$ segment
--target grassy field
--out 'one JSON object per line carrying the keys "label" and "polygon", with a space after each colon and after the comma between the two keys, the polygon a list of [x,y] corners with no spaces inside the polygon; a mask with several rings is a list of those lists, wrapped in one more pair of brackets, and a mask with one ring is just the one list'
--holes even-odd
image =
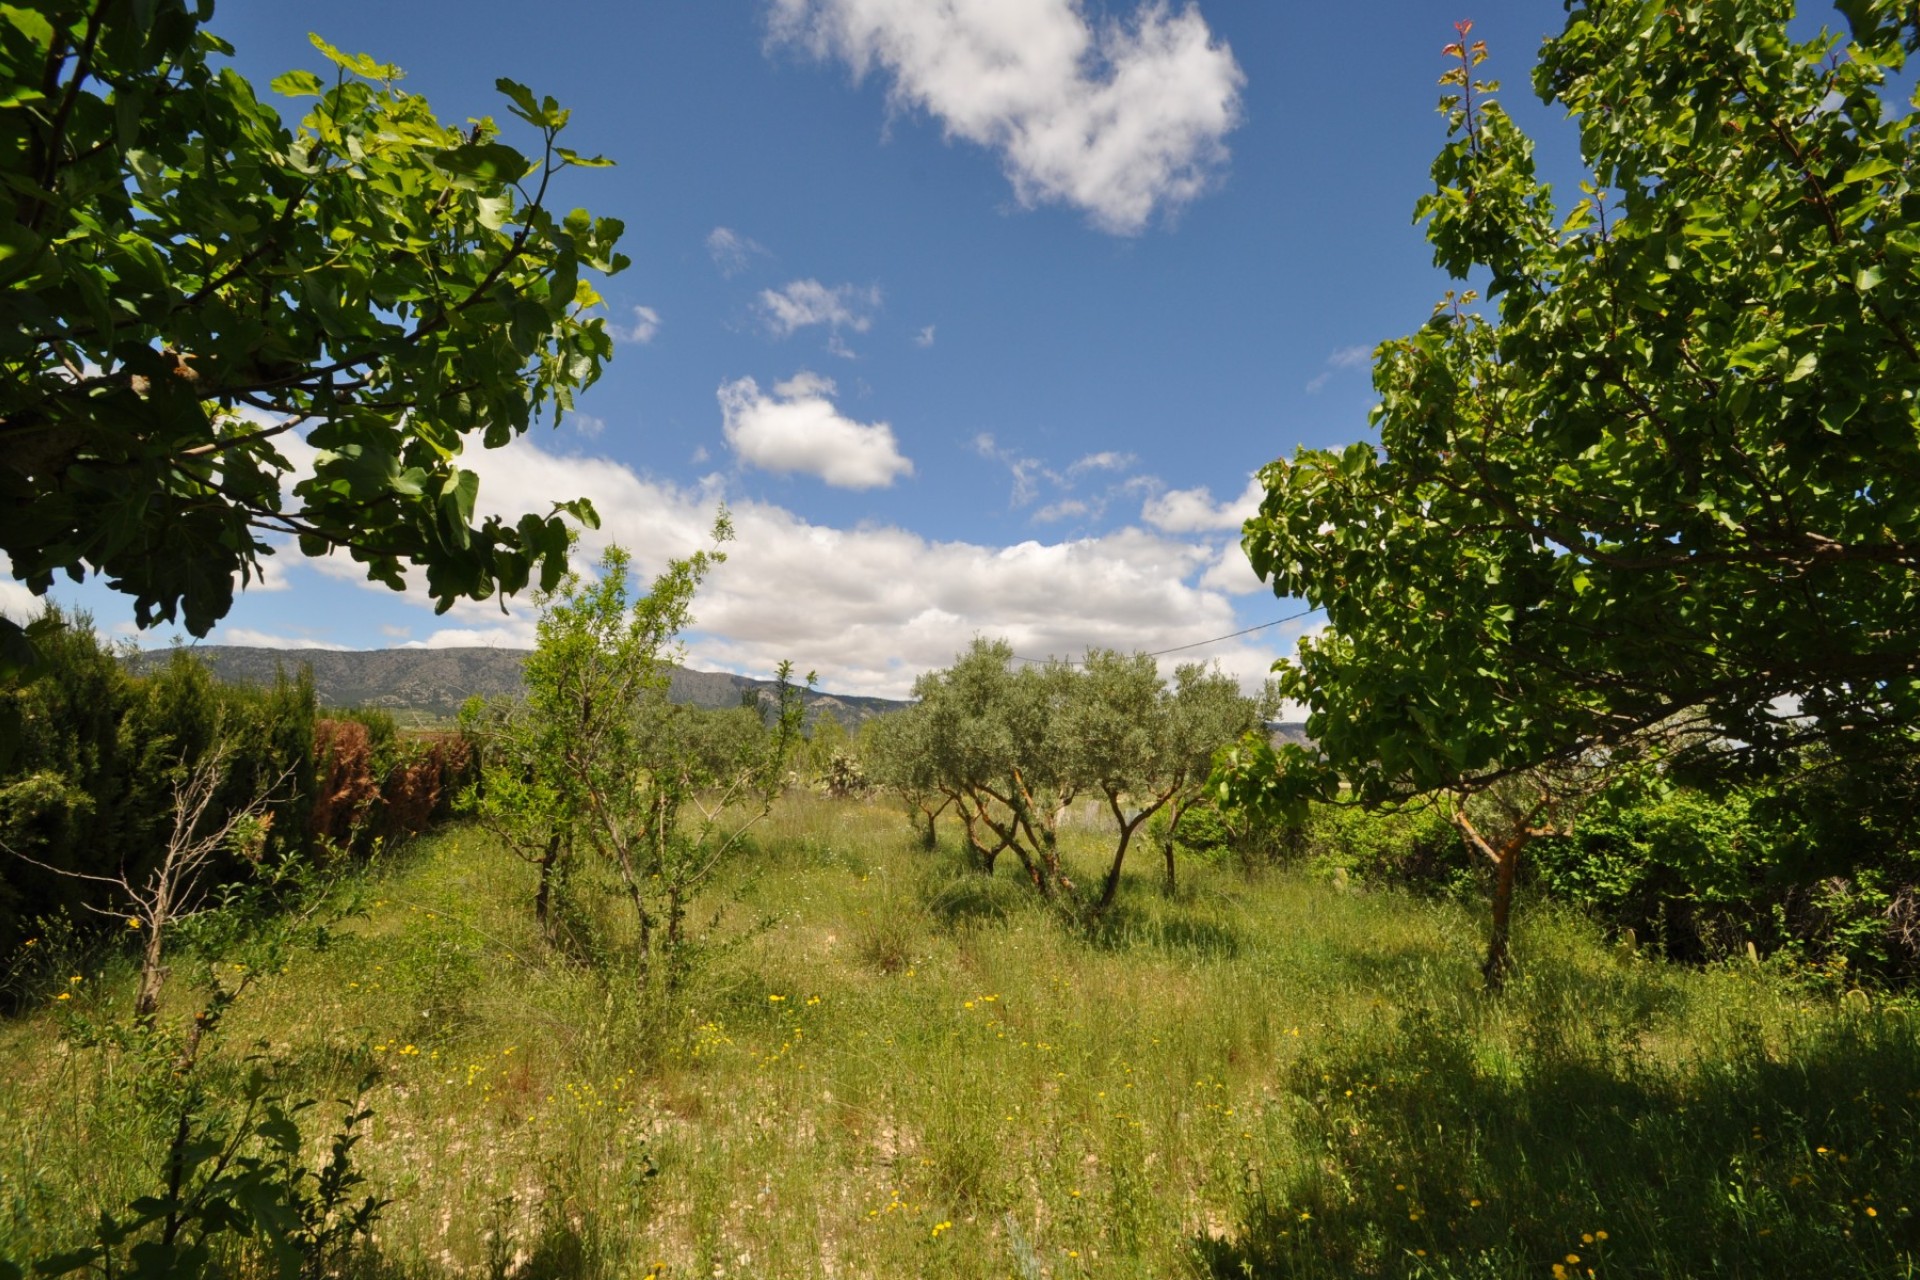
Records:
{"label": "grassy field", "polygon": [[[887,809],[798,797],[785,802],[697,913],[707,941],[696,972],[671,1003],[641,1001],[620,969],[622,918],[589,874],[574,885],[571,947],[548,947],[532,924],[530,871],[465,828],[422,841],[368,874],[367,916],[256,984],[232,1010],[205,1070],[238,1074],[250,1054],[266,1060],[291,1096],[321,1098],[308,1129],[317,1143],[365,1075],[373,1117],[356,1155],[388,1207],[357,1267],[367,1275],[569,1277],[1911,1276],[1920,1271],[1920,1038],[1900,1002],[1816,994],[1760,967],[1677,970],[1610,948],[1580,921],[1523,907],[1518,976],[1501,999],[1478,990],[1479,919],[1472,909],[1336,888],[1293,873],[1195,867],[1178,897],[1163,897],[1144,858],[1108,926],[1090,935],[1037,905],[1005,866],[993,881],[914,848],[904,820]],[[124,1050],[75,1042],[78,1023],[125,1014],[131,974],[110,962],[38,1011],[0,1026],[0,1256],[24,1261],[79,1239],[97,1213],[157,1189],[165,1133]]]}

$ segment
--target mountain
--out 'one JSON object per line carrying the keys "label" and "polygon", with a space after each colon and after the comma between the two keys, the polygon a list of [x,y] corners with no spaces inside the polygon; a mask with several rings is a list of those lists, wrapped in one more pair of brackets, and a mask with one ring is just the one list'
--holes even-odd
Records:
{"label": "mountain", "polygon": [[[521,691],[521,669],[528,651],[496,648],[392,649],[352,651],[200,645],[189,650],[220,682],[270,685],[281,671],[293,676],[304,666],[310,669],[320,706],[330,708],[368,707],[390,711],[406,725],[450,722],[468,696],[510,696]],[[675,668],[669,693],[671,700],[705,707],[737,707],[747,694],[762,702],[772,698],[776,682],[723,673]],[[809,725],[820,715],[830,715],[851,731],[868,718],[909,705],[897,700],[811,691],[804,693]],[[171,650],[148,650],[128,659],[134,672],[144,672],[169,661]]]}

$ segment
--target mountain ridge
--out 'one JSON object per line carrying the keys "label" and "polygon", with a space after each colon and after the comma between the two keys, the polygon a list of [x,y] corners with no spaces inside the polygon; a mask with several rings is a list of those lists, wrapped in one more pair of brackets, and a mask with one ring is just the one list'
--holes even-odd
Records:
{"label": "mountain ridge", "polygon": [[[453,720],[468,697],[511,696],[522,691],[522,665],[531,651],[491,647],[405,648],[364,650],[284,649],[251,646],[195,645],[184,648],[223,683],[271,684],[281,672],[293,676],[303,665],[312,672],[317,700],[324,709],[378,708],[409,722],[445,723]],[[777,681],[674,667],[669,692],[671,701],[707,707],[736,707],[748,693],[761,702],[771,699]],[[821,715],[830,715],[851,732],[867,719],[910,705],[905,701],[803,689],[809,724]],[[174,649],[153,649],[131,654],[127,665],[139,674],[169,662]]]}

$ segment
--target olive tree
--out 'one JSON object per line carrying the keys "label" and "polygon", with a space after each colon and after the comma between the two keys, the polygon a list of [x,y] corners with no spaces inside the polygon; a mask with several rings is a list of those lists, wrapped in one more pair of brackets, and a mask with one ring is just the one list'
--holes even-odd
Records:
{"label": "olive tree", "polygon": [[[1213,753],[1262,721],[1261,704],[1242,695],[1232,679],[1198,665],[1181,666],[1170,686],[1151,655],[1092,649],[1077,663],[1056,661],[1014,669],[1014,656],[1006,643],[978,640],[947,670],[930,673],[915,685],[921,701],[903,720],[899,738],[912,748],[903,754],[926,783],[952,799],[985,870],[1000,851],[1011,849],[1040,893],[1094,919],[1108,912],[1116,900],[1127,855],[1141,826],[1167,806],[1183,808],[1204,793]],[[1097,794],[1113,822],[1115,843],[1097,888],[1081,894],[1061,865],[1059,824],[1077,796]],[[1173,854],[1166,850],[1170,883]]]}

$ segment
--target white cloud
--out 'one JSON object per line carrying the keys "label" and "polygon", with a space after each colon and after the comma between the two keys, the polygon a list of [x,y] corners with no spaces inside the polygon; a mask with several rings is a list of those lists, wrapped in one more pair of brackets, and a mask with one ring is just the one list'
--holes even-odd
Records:
{"label": "white cloud", "polygon": [[[766,676],[784,656],[820,673],[822,688],[901,698],[921,671],[946,665],[976,634],[1005,637],[1025,657],[1077,656],[1090,645],[1151,652],[1239,630],[1230,594],[1205,582],[1220,560],[1213,547],[1136,528],[1051,543],[1028,541],[1005,547],[931,540],[895,527],[835,528],[814,524],[777,505],[737,500],[730,505],[737,536],[697,597],[687,659],[695,667]],[[478,451],[467,460],[481,474],[480,511],[515,518],[525,510],[545,510],[556,497],[588,496],[603,516],[603,528],[583,532],[576,562],[584,566],[615,540],[634,554],[638,575],[658,573],[669,559],[703,546],[724,492],[717,478],[689,487],[648,479],[608,459],[560,456],[522,438],[501,451]],[[496,601],[462,602],[424,644],[532,644],[532,608],[521,598],[504,619]],[[1257,687],[1275,658],[1292,649],[1291,636],[1264,632],[1166,656],[1161,662],[1214,661],[1250,688]]]}
{"label": "white cloud", "polygon": [[878,66],[888,77],[895,107],[923,110],[940,121],[947,135],[996,150],[1022,204],[1066,203],[1084,210],[1096,226],[1117,234],[1137,234],[1158,210],[1174,211],[1208,190],[1228,160],[1223,137],[1239,123],[1243,74],[1227,45],[1215,40],[1195,4],[1174,11],[1164,0],[1145,0],[1127,21],[1091,21],[1081,0],[772,0],[771,41],[798,44],[819,58],[838,57],[860,78]]}
{"label": "white cloud", "polygon": [[1169,491],[1150,498],[1143,506],[1142,517],[1149,525],[1168,533],[1193,533],[1236,528],[1257,513],[1264,491],[1257,477],[1250,478],[1240,495],[1231,501],[1217,504],[1208,487]]}
{"label": "white cloud", "polygon": [[1229,542],[1222,549],[1218,557],[1199,580],[1201,586],[1236,596],[1252,595],[1269,591],[1271,587],[1255,574],[1242,546],[1236,542]]}
{"label": "white cloud", "polygon": [[871,327],[871,312],[881,305],[881,293],[877,286],[862,289],[850,284],[828,287],[813,279],[792,281],[781,290],[766,289],[759,294],[759,306],[763,320],[770,332],[783,338],[802,328],[824,324],[836,332],[842,328],[864,333]]}
{"label": "white cloud", "polygon": [[1052,523],[1067,519],[1091,515],[1091,509],[1086,502],[1078,499],[1064,499],[1041,508],[1035,512],[1032,518],[1035,523]]}
{"label": "white cloud", "polygon": [[841,415],[830,399],[836,389],[832,380],[804,371],[765,394],[751,377],[723,384],[718,392],[727,442],[743,461],[770,471],[810,473],[837,487],[861,489],[890,486],[897,477],[913,474],[912,462],[901,454],[889,423],[863,424]]}
{"label": "white cloud", "polygon": [[1137,461],[1136,455],[1112,451],[1101,451],[1091,454],[1085,455],[1068,466],[1068,475],[1075,476],[1090,471],[1123,471],[1132,467]]}
{"label": "white cloud", "polygon": [[920,330],[914,337],[915,345],[922,348],[928,348],[935,344],[936,326],[929,324]]}
{"label": "white cloud", "polygon": [[1336,371],[1364,367],[1370,363],[1374,351],[1370,347],[1354,345],[1336,349],[1326,358],[1326,368],[1307,383],[1306,388],[1309,394],[1317,394],[1328,384]]}
{"label": "white cloud", "polygon": [[9,577],[0,581],[0,615],[22,625],[38,617],[44,608],[44,602],[25,585]]}
{"label": "white cloud", "polygon": [[661,327],[661,317],[655,308],[648,306],[636,306],[632,309],[633,323],[625,326],[614,325],[609,327],[616,338],[644,345],[651,342]]}
{"label": "white cloud", "polygon": [[724,277],[730,278],[746,270],[755,256],[768,256],[768,251],[757,242],[723,226],[716,226],[706,238],[705,244],[714,263]]}
{"label": "white cloud", "polygon": [[414,649],[472,648],[530,649],[536,642],[536,629],[531,613],[524,617],[517,617],[501,625],[489,628],[449,628],[435,631],[425,640],[408,642],[400,647]]}
{"label": "white cloud", "polygon": [[283,650],[297,650],[310,649],[340,651],[348,650],[351,646],[300,636],[288,636],[247,628],[222,626],[209,643]]}

